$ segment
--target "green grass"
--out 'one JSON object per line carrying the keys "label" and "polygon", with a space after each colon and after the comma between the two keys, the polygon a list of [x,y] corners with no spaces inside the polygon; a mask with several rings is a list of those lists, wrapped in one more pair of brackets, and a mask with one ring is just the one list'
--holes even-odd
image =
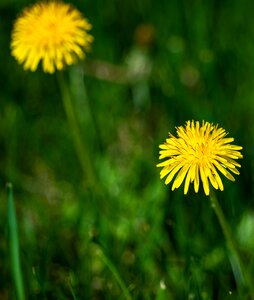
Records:
{"label": "green grass", "polygon": [[[27,299],[98,299],[137,300],[200,299],[205,300],[250,299],[248,287],[239,285],[234,269],[235,261],[227,247],[225,238],[209,201],[202,191],[195,195],[192,185],[188,194],[184,196],[182,187],[174,192],[159,179],[158,158],[158,147],[175,127],[190,119],[217,123],[235,138],[234,144],[243,146],[240,174],[233,183],[223,179],[225,191],[215,193],[232,232],[244,266],[252,281],[254,276],[253,154],[254,144],[254,84],[254,24],[252,14],[254,6],[251,2],[244,4],[240,1],[156,1],[147,0],[129,1],[71,1],[93,24],[92,34],[95,38],[92,48],[85,61],[64,71],[73,107],[77,116],[80,135],[90,167],[81,164],[64,107],[57,76],[44,74],[40,69],[34,73],[24,71],[10,55],[9,44],[13,21],[28,1],[0,1],[1,108],[0,113],[0,176],[1,180],[0,197],[0,299],[22,299],[16,292],[11,250],[8,205],[5,186],[7,182],[12,182],[14,189],[15,217],[18,229],[19,247],[21,274]],[[142,24],[150,24],[144,28],[151,33],[150,44],[143,45],[138,33]],[[94,172],[93,184],[88,184],[90,173]]]}

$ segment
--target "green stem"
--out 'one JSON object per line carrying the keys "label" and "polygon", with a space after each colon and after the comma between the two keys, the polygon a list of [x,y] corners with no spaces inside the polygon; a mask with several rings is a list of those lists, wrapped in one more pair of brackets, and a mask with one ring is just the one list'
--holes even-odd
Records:
{"label": "green stem", "polygon": [[105,254],[102,249],[101,247],[100,249],[100,255],[101,259],[111,272],[122,290],[124,295],[127,300],[131,300],[132,299],[129,291],[125,284],[116,268],[110,260]]}
{"label": "green stem", "polygon": [[73,299],[73,300],[77,300],[77,296],[76,298],[72,285],[71,280],[70,278],[69,285],[70,289]]}
{"label": "green stem", "polygon": [[253,285],[250,279],[249,278],[248,273],[245,271],[244,266],[237,248],[237,246],[232,234],[231,230],[226,220],[220,205],[214,192],[212,190],[209,198],[211,203],[211,205],[214,210],[219,222],[221,227],[227,243],[233,259],[234,261],[234,266],[233,271],[235,275],[237,281],[244,283],[249,290],[251,299],[254,300],[254,290]]}
{"label": "green stem", "polygon": [[75,111],[71,100],[71,96],[69,88],[62,72],[58,72],[57,76],[60,89],[63,103],[65,111],[71,131],[72,136],[75,147],[77,154],[79,160],[84,174],[85,179],[89,186],[91,187],[95,186],[96,180],[93,167],[91,163],[91,159],[87,151],[87,147],[85,147],[81,134]]}
{"label": "green stem", "polygon": [[13,193],[12,184],[8,182],[7,187],[7,192],[8,214],[8,218],[9,240],[10,254],[12,273],[13,279],[14,281],[17,298],[19,300],[24,300],[25,298],[24,287],[23,283],[21,267],[20,260],[19,244],[18,233],[17,222],[16,218],[15,207],[13,197]]}

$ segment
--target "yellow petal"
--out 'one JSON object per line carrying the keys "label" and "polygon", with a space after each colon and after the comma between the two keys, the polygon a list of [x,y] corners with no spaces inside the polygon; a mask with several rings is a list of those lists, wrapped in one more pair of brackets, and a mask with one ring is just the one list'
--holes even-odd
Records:
{"label": "yellow petal", "polygon": [[177,176],[174,181],[172,188],[173,191],[174,189],[179,187],[182,183],[190,167],[190,165],[185,165],[179,172],[177,175]]}

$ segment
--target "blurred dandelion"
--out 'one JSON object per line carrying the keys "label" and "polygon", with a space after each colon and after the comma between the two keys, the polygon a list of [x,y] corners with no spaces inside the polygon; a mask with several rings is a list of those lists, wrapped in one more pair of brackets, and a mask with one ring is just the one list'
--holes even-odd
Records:
{"label": "blurred dandelion", "polygon": [[[11,40],[11,52],[20,64],[24,64],[24,69],[34,71],[36,70],[40,62],[42,62],[42,67],[44,72],[53,74],[56,70],[62,70],[65,66],[74,64],[77,60],[85,58],[85,53],[89,48],[93,38],[88,32],[92,27],[88,20],[84,18],[79,11],[69,4],[54,0],[48,1],[45,0],[37,3],[30,7],[26,8],[14,24]],[[62,99],[76,151],[78,157],[86,180],[91,185],[95,183],[93,166],[91,162],[90,154],[83,140],[79,122],[72,98],[72,94],[63,72],[57,72],[57,78]]]}
{"label": "blurred dandelion", "polygon": [[39,2],[30,7],[25,9],[21,15],[14,24],[11,41],[11,52],[20,64],[24,64],[24,69],[34,71],[36,70],[40,61],[42,61],[42,65],[44,72],[53,73],[57,70],[62,70],[65,65],[71,65],[75,63],[78,58],[83,59],[85,55],[85,51],[88,50],[93,39],[91,35],[87,33],[91,28],[90,23],[82,16],[80,12],[69,4],[54,1],[48,2]]}
{"label": "blurred dandelion", "polygon": [[177,128],[177,138],[171,134],[164,144],[160,145],[160,159],[167,159],[156,166],[162,168],[160,175],[161,179],[167,176],[164,183],[169,184],[177,173],[172,186],[172,190],[179,188],[185,178],[184,189],[184,194],[187,194],[190,183],[194,182],[194,189],[197,194],[201,178],[205,194],[209,196],[210,190],[210,182],[215,189],[224,190],[222,181],[218,172],[219,171],[231,181],[236,181],[229,171],[238,175],[239,173],[236,167],[240,168],[240,164],[234,160],[242,158],[242,154],[238,151],[243,147],[229,144],[235,140],[232,138],[226,138],[227,134],[223,128],[218,128],[218,125],[203,121],[202,123],[191,121],[187,121],[185,127],[181,126]]}

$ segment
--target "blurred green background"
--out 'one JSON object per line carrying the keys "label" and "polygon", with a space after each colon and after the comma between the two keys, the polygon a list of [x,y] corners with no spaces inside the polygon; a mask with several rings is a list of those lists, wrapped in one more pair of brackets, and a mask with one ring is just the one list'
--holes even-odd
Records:
{"label": "blurred green background", "polygon": [[84,186],[82,169],[77,158],[55,75],[44,74],[40,69],[34,73],[24,71],[10,54],[10,38],[13,22],[23,8],[34,2],[22,0],[0,0],[0,87],[0,180],[1,184],[0,207],[0,299],[16,299],[11,273],[8,241],[5,182],[13,182],[19,230],[22,269],[27,299],[126,299],[121,283],[127,288],[132,299],[249,299],[245,290],[238,289],[239,279],[233,271],[234,263],[228,252],[222,232],[208,199],[202,192],[195,194],[192,185],[188,194],[184,197],[182,187],[174,192],[159,179],[158,158],[158,145],[163,143],[169,132],[191,119],[217,123],[235,138],[235,144],[244,146],[241,173],[234,184],[223,179],[225,191],[216,193],[233,232],[245,265],[254,278],[253,150],[254,146],[254,38],[253,3],[238,1],[130,0],[126,1],[78,0],[70,2],[92,22],[94,42],[86,60],[66,70],[65,75],[69,81],[84,140],[96,173],[96,186],[91,189]]}

